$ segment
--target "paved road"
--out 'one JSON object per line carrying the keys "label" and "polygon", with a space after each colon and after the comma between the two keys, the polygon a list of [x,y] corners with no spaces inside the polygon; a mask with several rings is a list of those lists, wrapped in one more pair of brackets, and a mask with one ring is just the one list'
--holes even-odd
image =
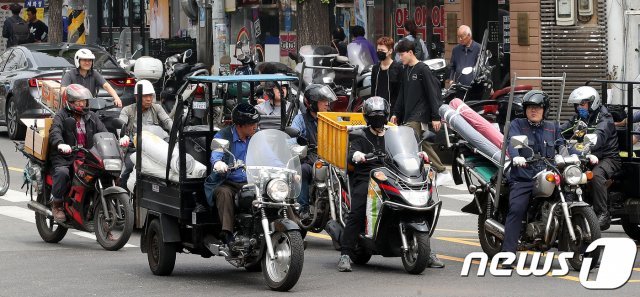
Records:
{"label": "paved road", "polygon": [[[178,255],[175,270],[170,277],[156,277],[149,271],[146,256],[139,251],[139,234],[135,233],[126,247],[117,252],[105,252],[90,233],[71,232],[58,244],[47,244],[40,239],[34,224],[34,214],[26,208],[27,197],[19,191],[25,159],[16,152],[4,132],[0,132],[0,148],[11,168],[11,191],[0,199],[0,296],[232,296],[273,296],[280,295],[265,288],[261,273],[251,273],[235,268],[220,258],[205,259],[192,255]],[[404,270],[400,259],[374,256],[367,266],[355,266],[353,273],[340,273],[335,270],[339,253],[333,250],[327,234],[313,234],[309,235],[302,276],[292,291],[296,296],[537,296],[549,295],[572,296],[601,296],[603,292],[590,291],[582,287],[578,280],[578,272],[572,272],[566,277],[494,277],[460,276],[463,260],[468,253],[480,251],[476,231],[476,216],[461,214],[459,210],[471,197],[462,187],[447,186],[439,188],[444,209],[431,245],[448,266],[444,269],[428,269],[421,275],[408,275]],[[640,261],[636,259],[634,272],[629,283],[616,291],[606,291],[606,295],[625,296],[636,296],[640,290]],[[615,226],[603,235],[609,237],[626,237],[619,226]],[[474,265],[472,276],[477,271]]]}

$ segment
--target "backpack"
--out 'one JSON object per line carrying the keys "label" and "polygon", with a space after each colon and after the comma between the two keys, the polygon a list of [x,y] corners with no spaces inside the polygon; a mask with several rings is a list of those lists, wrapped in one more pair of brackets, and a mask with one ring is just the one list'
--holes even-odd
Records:
{"label": "backpack", "polygon": [[423,48],[422,46],[422,42],[419,37],[416,36],[414,41],[415,47],[415,54],[416,58],[420,61],[422,61],[425,59],[424,54]]}
{"label": "backpack", "polygon": [[13,44],[17,45],[27,43],[29,42],[30,32],[29,26],[24,20],[20,18],[19,20],[14,20],[13,24],[11,25],[12,31],[11,39],[13,40]]}

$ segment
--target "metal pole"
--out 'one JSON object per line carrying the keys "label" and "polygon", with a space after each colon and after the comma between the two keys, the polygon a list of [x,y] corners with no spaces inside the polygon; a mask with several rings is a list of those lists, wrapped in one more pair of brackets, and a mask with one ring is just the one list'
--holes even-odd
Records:
{"label": "metal pole", "polygon": [[[141,158],[142,154],[142,100],[136,100],[136,135],[135,139],[136,143],[136,165],[135,163],[136,171],[136,184],[140,185],[141,177],[141,170],[142,162]],[[143,186],[136,186],[136,193],[135,197],[139,202],[143,194]],[[137,85],[137,94],[143,94],[142,85]]]}
{"label": "metal pole", "polygon": [[517,73],[514,72],[511,87],[509,98],[506,120],[503,132],[503,141],[501,149],[500,161],[498,165],[498,173],[496,187],[496,197],[494,203],[495,207],[495,211],[497,211],[499,207],[501,187],[503,178],[505,158],[506,156],[507,141],[510,128],[511,117],[513,101],[514,93],[515,89],[514,88],[516,84],[517,80]]}

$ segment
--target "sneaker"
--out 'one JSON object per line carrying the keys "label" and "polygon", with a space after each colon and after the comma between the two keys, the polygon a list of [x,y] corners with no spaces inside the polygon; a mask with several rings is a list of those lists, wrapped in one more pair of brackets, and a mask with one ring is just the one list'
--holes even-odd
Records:
{"label": "sneaker", "polygon": [[434,252],[431,252],[427,265],[428,267],[433,268],[444,268],[445,266],[445,265],[437,256]]}
{"label": "sneaker", "polygon": [[338,270],[341,272],[350,272],[352,271],[351,266],[351,262],[352,262],[349,256],[347,255],[341,255],[338,265]]}
{"label": "sneaker", "polygon": [[611,219],[609,212],[608,211],[603,213],[598,216],[599,226],[600,224],[600,230],[603,231],[610,229]]}
{"label": "sneaker", "polygon": [[453,180],[452,174],[447,171],[443,171],[438,173],[437,174],[435,180],[435,186],[442,186],[452,182]]}
{"label": "sneaker", "polygon": [[301,220],[309,220],[311,218],[309,208],[301,208],[299,217],[300,217]]}

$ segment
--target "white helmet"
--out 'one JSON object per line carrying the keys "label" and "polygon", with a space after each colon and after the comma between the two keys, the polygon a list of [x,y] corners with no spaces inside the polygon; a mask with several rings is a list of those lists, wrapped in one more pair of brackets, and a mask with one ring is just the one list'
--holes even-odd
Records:
{"label": "white helmet", "polygon": [[138,87],[142,85],[142,95],[147,95],[152,94],[153,98],[152,102],[155,103],[156,101],[156,93],[152,83],[150,81],[146,80],[141,80],[136,83],[136,84],[134,88],[134,95],[138,95]]}
{"label": "white helmet", "polygon": [[74,57],[74,61],[76,68],[80,68],[80,60],[82,59],[95,60],[95,55],[88,49],[84,48],[77,51],[76,52]]}
{"label": "white helmet", "polygon": [[600,107],[601,103],[600,97],[597,91],[593,87],[587,86],[583,86],[576,89],[570,94],[568,102],[570,104],[581,104],[581,102],[585,100],[589,100],[590,104],[590,110],[593,111],[597,110]]}

